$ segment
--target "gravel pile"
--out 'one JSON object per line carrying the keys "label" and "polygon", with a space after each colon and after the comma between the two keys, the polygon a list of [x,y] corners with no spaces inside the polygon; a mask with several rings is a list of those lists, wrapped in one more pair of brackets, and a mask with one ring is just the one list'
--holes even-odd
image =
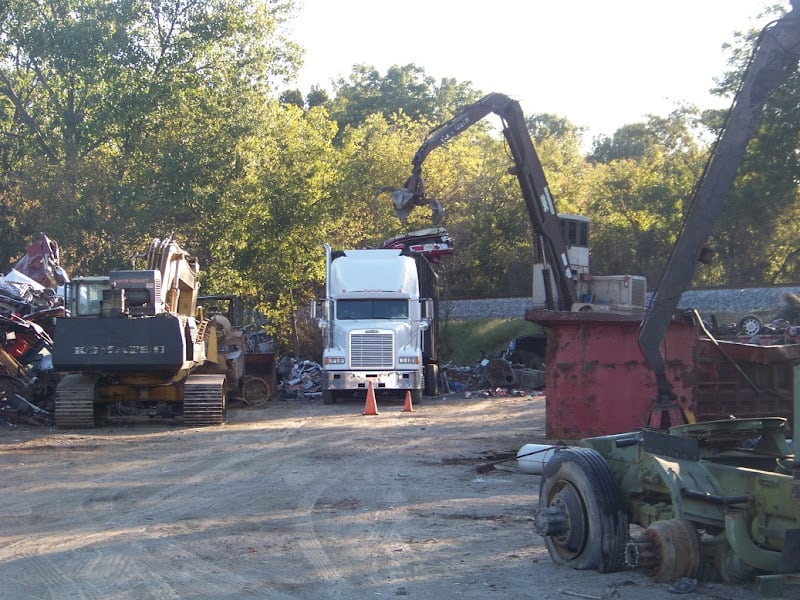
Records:
{"label": "gravel pile", "polygon": [[679,308],[695,308],[702,313],[754,313],[766,312],[780,309],[784,304],[782,298],[784,293],[788,292],[796,294],[800,293],[800,287],[770,287],[763,288],[722,289],[704,290],[688,290],[683,294],[679,303]]}
{"label": "gravel pile", "polygon": [[441,319],[464,320],[515,318],[524,318],[525,312],[531,305],[531,299],[526,297],[520,298],[503,298],[460,300],[449,300],[441,303],[440,314]]}
{"label": "gravel pile", "polygon": [[[800,294],[800,287],[764,287],[762,288],[718,289],[706,289],[688,290],[682,296],[678,307],[684,309],[695,308],[702,314],[729,314],[762,313],[779,310],[785,303],[781,300],[785,292]],[[526,297],[520,298],[502,298],[459,300],[447,300],[442,302],[442,319],[463,320],[482,319],[523,318],[526,310],[531,307],[530,299]]]}

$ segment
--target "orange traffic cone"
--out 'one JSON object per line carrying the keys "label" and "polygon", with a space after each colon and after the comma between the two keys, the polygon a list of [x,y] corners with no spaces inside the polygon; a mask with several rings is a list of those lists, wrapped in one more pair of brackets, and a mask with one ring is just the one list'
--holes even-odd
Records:
{"label": "orange traffic cone", "polygon": [[414,410],[412,406],[412,400],[410,391],[407,391],[405,397],[405,406],[404,404],[403,412],[413,412]]}
{"label": "orange traffic cone", "polygon": [[361,414],[366,415],[378,415],[375,395],[371,381],[368,384],[368,388],[364,412]]}

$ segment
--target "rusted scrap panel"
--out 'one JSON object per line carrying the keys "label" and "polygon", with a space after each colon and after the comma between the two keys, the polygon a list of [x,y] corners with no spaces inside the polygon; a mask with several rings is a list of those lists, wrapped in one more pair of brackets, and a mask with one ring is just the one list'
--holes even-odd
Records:
{"label": "rusted scrap panel", "polygon": [[[718,341],[720,349],[734,360],[762,364],[770,364],[796,362],[800,361],[800,344],[761,345],[729,341]],[[702,349],[712,351],[708,346],[713,344],[710,340],[702,339]]]}
{"label": "rusted scrap panel", "polygon": [[[655,378],[638,345],[638,333],[642,316],[595,312],[560,312],[529,310],[525,319],[546,326],[547,334],[546,434],[549,439],[572,440],[627,431],[643,427],[647,422],[652,404],[656,396]],[[698,333],[694,325],[682,319],[674,319],[668,329],[662,349],[667,362],[667,374],[682,407],[691,408],[692,389],[691,378]]]}
{"label": "rusted scrap panel", "polygon": [[709,340],[701,338],[698,343],[697,364],[695,379],[696,415],[699,421],[731,418],[774,417],[784,417],[792,422],[793,367],[800,363],[800,344],[765,346],[733,342],[719,342],[719,348]]}

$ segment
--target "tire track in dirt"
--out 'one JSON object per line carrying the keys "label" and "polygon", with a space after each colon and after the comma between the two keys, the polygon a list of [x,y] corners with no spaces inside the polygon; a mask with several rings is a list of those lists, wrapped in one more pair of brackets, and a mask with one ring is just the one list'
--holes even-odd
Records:
{"label": "tire track in dirt", "polygon": [[[370,450],[379,441],[371,437],[349,441],[360,445],[342,454],[336,462],[335,478],[324,465],[317,467],[297,504],[298,514],[307,515],[294,525],[302,542],[302,553],[316,577],[325,582],[326,594],[333,598],[351,598],[355,587],[361,590],[363,595],[403,593],[402,582],[414,579],[417,575],[417,553],[407,541],[409,534],[407,525],[410,516],[401,465],[388,464],[384,457],[378,459]],[[348,488],[346,481],[356,481],[355,489],[364,489],[359,480],[370,480],[370,497],[358,497],[358,493]],[[344,543],[332,537],[334,532],[340,535]]]}
{"label": "tire track in dirt", "polygon": [[8,576],[4,574],[2,587],[5,598],[70,598],[76,600],[87,600],[103,597],[102,591],[75,577],[75,569],[80,568],[83,561],[78,559],[68,571],[48,558],[47,554],[42,553],[23,558],[16,558],[14,562],[21,561],[25,563],[23,568],[19,569],[20,576]]}
{"label": "tire track in dirt", "polygon": [[[225,487],[252,470],[262,448],[263,432],[232,432],[221,427],[217,439],[182,453],[156,460],[159,444],[141,445],[129,455],[137,466],[93,475],[91,483],[77,482],[60,498],[59,507],[70,507],[69,530],[37,536],[24,536],[0,549],[0,579],[7,590],[17,580],[26,580],[25,573],[40,573],[32,586],[19,588],[18,597],[108,598],[121,591],[143,590],[137,597],[159,600],[190,596],[210,598],[231,597],[231,591],[245,589],[262,596],[281,598],[284,593],[263,581],[254,581],[222,572],[201,546],[196,552],[192,543],[194,533],[218,525],[217,519],[227,514]],[[303,421],[277,434],[270,432],[269,443],[287,441],[304,425]],[[196,487],[200,502],[187,509],[186,487]],[[3,564],[5,557],[15,557],[13,564]],[[209,437],[209,428],[194,432]],[[24,513],[34,512],[38,508],[27,506]],[[184,430],[178,435],[191,436],[193,432]],[[170,534],[163,538],[164,528],[171,528]],[[169,542],[174,538],[182,539],[181,543]],[[149,479],[147,486],[137,482]],[[163,463],[158,470],[153,463]],[[195,577],[199,570],[205,577]]]}
{"label": "tire track in dirt", "polygon": [[[173,458],[168,476],[174,480],[173,484],[160,486],[147,500],[147,504],[123,521],[147,519],[151,524],[144,542],[137,544],[142,552],[137,559],[137,569],[146,574],[157,575],[165,590],[170,590],[173,595],[164,597],[199,597],[212,598],[227,597],[241,590],[272,598],[285,597],[281,591],[263,579],[256,581],[227,572],[219,567],[208,548],[196,544],[200,534],[214,528],[228,528],[240,513],[242,506],[232,506],[230,495],[224,490],[241,488],[235,481],[264,469],[260,466],[256,469],[254,463],[262,463],[260,453],[265,451],[262,431],[232,433],[229,428],[224,428],[214,443]],[[269,435],[269,444],[281,444],[296,436],[306,423],[302,419],[276,437]],[[186,510],[186,486],[196,487],[200,501]],[[200,571],[205,575],[200,579],[193,575]],[[164,529],[170,532],[165,538]],[[168,540],[181,539],[180,543]]]}

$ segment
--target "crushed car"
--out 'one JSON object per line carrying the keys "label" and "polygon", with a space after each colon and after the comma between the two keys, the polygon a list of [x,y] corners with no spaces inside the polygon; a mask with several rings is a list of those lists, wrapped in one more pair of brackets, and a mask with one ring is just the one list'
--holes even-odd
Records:
{"label": "crushed car", "polygon": [[56,317],[63,316],[65,311],[63,301],[57,293],[58,287],[69,281],[69,277],[59,263],[58,245],[43,233],[26,247],[26,252],[6,275],[0,277],[0,424],[11,427],[18,423],[51,423],[53,412],[53,392],[56,381],[52,369],[53,325]]}

